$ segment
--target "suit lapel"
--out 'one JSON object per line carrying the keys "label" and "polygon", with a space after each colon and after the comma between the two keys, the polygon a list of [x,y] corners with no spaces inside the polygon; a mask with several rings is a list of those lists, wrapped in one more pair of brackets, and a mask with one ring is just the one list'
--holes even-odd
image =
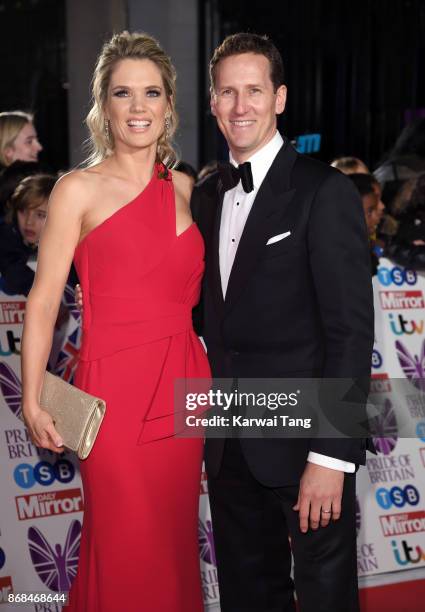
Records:
{"label": "suit lapel", "polygon": [[290,188],[290,176],[297,154],[291,144],[286,141],[278,153],[259,190],[247,219],[237,251],[229,280],[225,302],[225,311],[230,310],[238,298],[253,270],[259,256],[278,221],[284,213],[294,195],[295,190]]}

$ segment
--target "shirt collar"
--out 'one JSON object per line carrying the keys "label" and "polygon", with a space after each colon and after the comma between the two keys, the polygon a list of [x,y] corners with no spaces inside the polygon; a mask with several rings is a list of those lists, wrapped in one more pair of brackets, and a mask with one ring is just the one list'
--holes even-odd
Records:
{"label": "shirt collar", "polygon": [[[247,160],[251,163],[251,167],[254,185],[254,189],[258,190],[274,160],[277,154],[285,142],[277,129],[275,134],[271,140]],[[234,159],[231,153],[229,151],[229,162],[235,166],[239,165]]]}

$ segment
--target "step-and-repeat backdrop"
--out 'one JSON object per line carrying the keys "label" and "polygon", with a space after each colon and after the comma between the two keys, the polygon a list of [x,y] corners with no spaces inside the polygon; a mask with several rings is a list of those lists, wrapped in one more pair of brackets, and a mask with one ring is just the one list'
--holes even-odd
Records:
{"label": "step-and-repeat backdrop", "polygon": [[372,364],[372,392],[382,408],[374,426],[374,439],[377,455],[368,454],[366,466],[359,471],[357,481],[358,572],[359,576],[425,567],[425,280],[425,276],[398,266],[387,259],[381,259],[377,276],[373,278],[375,317],[375,342]]}
{"label": "step-and-repeat backdrop", "polygon": [[[384,407],[374,426],[377,455],[368,454],[367,465],[359,471],[357,490],[358,568],[360,576],[425,567],[425,395],[418,379],[425,378],[425,278],[412,271],[400,269],[387,260],[381,260],[378,276],[374,280],[376,323],[376,338],[372,369],[373,373],[372,390],[382,400]],[[23,607],[8,603],[9,593],[44,593],[27,608],[40,612],[55,612],[62,609],[57,594],[68,590],[76,571],[84,505],[84,498],[77,461],[72,453],[66,452],[60,456],[36,448],[31,442],[21,417],[20,347],[26,298],[0,293],[0,500],[0,609],[17,610]],[[199,549],[206,610],[219,610],[219,593],[206,476],[203,472],[200,484]],[[80,339],[79,314],[74,305],[72,288],[67,288],[63,301],[69,310],[69,318],[56,332],[50,363],[51,369],[68,381],[72,381],[77,362]],[[400,414],[406,431],[406,421],[410,422],[411,438],[399,438]],[[396,379],[403,379],[398,390]]]}

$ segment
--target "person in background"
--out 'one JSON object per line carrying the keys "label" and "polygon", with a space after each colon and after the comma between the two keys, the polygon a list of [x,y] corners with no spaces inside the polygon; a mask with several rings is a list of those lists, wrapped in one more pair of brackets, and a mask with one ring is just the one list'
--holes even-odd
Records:
{"label": "person in background", "polygon": [[385,255],[387,256],[398,264],[411,269],[421,271],[425,271],[425,172],[416,178],[409,181],[401,191],[406,197],[401,197],[397,209],[398,230],[392,241],[385,250]]}
{"label": "person in background", "polygon": [[41,165],[37,162],[29,162],[17,160],[10,165],[4,168],[0,172],[0,223],[4,221],[4,217],[7,211],[7,204],[20,182],[28,176],[36,174],[44,174]]}
{"label": "person in background", "polygon": [[32,162],[37,162],[39,154],[43,148],[39,141],[33,122],[33,115],[22,111],[0,112],[0,166],[7,167],[17,160]]}
{"label": "person in background", "polygon": [[392,215],[396,216],[393,207],[394,202],[398,199],[405,183],[415,178],[425,171],[425,118],[417,118],[405,126],[398,137],[392,148],[383,158],[379,166],[375,169],[373,173],[381,185],[383,192],[383,200],[387,208]]}
{"label": "person in background", "polygon": [[54,175],[39,174],[27,177],[18,185],[8,203],[5,223],[0,226],[0,267],[2,290],[9,294],[21,294],[27,296],[33,283],[34,277],[34,270],[28,264],[29,260],[35,261],[40,237],[47,215],[48,199],[57,179]]}
{"label": "person in background", "polygon": [[383,217],[385,206],[381,199],[381,192],[379,184],[372,174],[368,174],[355,173],[348,176],[356,187],[361,197],[370,244],[372,275],[376,274],[379,261],[379,257],[382,253],[382,246],[377,239],[377,229]]}
{"label": "person in background", "polygon": [[330,165],[345,174],[348,175],[356,173],[369,174],[370,171],[364,162],[358,158],[351,156],[345,156],[336,158],[332,161]]}
{"label": "person in background", "polygon": [[174,169],[185,174],[186,175],[192,180],[192,188],[197,180],[197,173],[193,166],[187,162],[180,160],[174,167]]}

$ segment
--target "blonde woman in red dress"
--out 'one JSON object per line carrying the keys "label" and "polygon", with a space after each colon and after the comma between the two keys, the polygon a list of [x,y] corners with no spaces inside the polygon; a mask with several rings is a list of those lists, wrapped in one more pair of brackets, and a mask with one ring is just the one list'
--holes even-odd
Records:
{"label": "blonde woman in red dress", "polygon": [[48,414],[39,407],[39,396],[57,311],[71,263],[74,258],[84,295],[83,338],[76,381],[78,387],[107,401],[107,413],[90,456],[80,464],[86,500],[78,570],[70,594],[69,610],[76,612],[156,612],[198,612],[203,611],[197,537],[198,500],[203,440],[176,438],[173,429],[173,383],[176,378],[209,377],[207,357],[192,327],[191,309],[198,301],[204,265],[204,248],[202,238],[190,215],[190,178],[166,168],[175,157],[169,142],[177,123],[175,108],[175,73],[170,61],[154,39],[144,34],[123,33],[114,36],[103,48],[95,70],[93,85],[93,106],[87,119],[93,148],[90,164],[84,169],[71,172],[58,181],[50,201],[46,226],[41,241],[36,279],[27,304],[23,344],[23,412],[34,443],[61,453],[61,441]]}

